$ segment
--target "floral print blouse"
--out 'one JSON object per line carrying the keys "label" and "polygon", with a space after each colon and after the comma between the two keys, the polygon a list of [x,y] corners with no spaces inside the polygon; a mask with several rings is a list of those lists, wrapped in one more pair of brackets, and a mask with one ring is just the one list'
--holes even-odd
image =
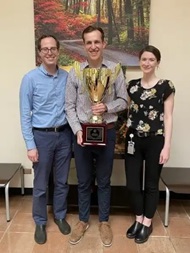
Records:
{"label": "floral print blouse", "polygon": [[127,127],[135,129],[138,131],[147,132],[156,132],[154,133],[160,135],[164,134],[164,101],[174,92],[175,94],[175,89],[173,83],[169,80],[165,80],[161,79],[151,88],[143,88],[141,84],[141,78],[136,80],[131,80],[128,85],[127,91],[129,96],[131,100],[129,107],[129,114],[127,122]]}

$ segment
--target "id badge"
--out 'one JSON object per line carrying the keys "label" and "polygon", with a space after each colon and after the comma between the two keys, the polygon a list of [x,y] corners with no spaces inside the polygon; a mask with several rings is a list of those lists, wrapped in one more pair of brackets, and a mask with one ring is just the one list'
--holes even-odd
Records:
{"label": "id badge", "polygon": [[127,153],[133,155],[135,151],[134,145],[136,144],[132,141],[128,141]]}

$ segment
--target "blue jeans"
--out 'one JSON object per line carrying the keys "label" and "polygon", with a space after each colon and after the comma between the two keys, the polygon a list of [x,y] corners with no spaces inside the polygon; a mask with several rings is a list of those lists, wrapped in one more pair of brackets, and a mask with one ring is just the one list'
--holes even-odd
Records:
{"label": "blue jeans", "polygon": [[115,129],[108,129],[107,132],[107,146],[90,146],[82,147],[78,145],[75,137],[74,144],[75,162],[76,166],[78,181],[78,194],[79,216],[79,220],[86,222],[89,220],[90,210],[91,190],[91,186],[93,171],[93,162],[96,158],[96,175],[98,190],[98,197],[99,217],[99,221],[108,221],[109,217],[110,207],[110,202],[111,192],[110,179],[112,172],[114,153],[116,134]]}
{"label": "blue jeans", "polygon": [[54,188],[53,205],[54,217],[57,219],[61,219],[65,218],[67,209],[67,198],[69,187],[67,183],[71,157],[72,151],[72,133],[70,127],[66,127],[63,132],[46,132],[42,131],[34,130],[34,137],[36,145],[38,150],[39,156],[39,161],[33,164],[34,171],[33,192],[33,217],[36,224],[41,225],[46,224],[47,220],[47,201],[46,197],[47,187],[51,170],[53,167],[54,183]]}

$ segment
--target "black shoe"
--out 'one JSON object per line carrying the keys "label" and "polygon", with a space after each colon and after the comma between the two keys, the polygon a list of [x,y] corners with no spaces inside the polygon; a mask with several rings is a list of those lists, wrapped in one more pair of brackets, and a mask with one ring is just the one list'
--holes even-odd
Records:
{"label": "black shoe", "polygon": [[71,231],[70,225],[69,225],[65,219],[54,219],[55,222],[59,228],[60,232],[65,235],[69,234]]}
{"label": "black shoe", "polygon": [[141,229],[138,233],[135,238],[135,242],[141,244],[139,243],[143,243],[147,241],[149,237],[153,230],[152,224],[148,227],[144,225],[143,225]]}
{"label": "black shoe", "polygon": [[35,234],[34,233],[34,238],[36,242],[36,243],[40,244],[44,244],[45,243],[47,239],[46,230],[46,226],[44,225],[36,225]]}
{"label": "black shoe", "polygon": [[127,238],[131,239],[135,238],[135,237],[140,230],[142,228],[143,224],[136,221],[135,221],[131,227],[127,230],[126,234]]}

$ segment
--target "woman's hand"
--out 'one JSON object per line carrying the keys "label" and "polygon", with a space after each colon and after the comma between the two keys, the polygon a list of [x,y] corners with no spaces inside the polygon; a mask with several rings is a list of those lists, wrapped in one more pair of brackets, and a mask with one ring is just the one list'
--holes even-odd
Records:
{"label": "woman's hand", "polygon": [[164,147],[161,152],[160,155],[159,164],[163,164],[167,163],[168,159],[169,161],[170,152],[170,148]]}

